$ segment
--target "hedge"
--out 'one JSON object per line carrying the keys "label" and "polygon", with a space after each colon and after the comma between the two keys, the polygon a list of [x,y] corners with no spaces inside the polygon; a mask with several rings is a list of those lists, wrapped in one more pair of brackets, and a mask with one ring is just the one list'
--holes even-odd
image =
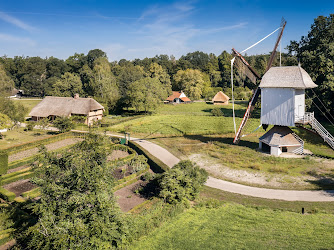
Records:
{"label": "hedge", "polygon": [[10,202],[14,200],[16,196],[15,193],[11,192],[10,191],[5,189],[2,187],[0,187],[0,197],[5,200]]}
{"label": "hedge", "polygon": [[5,152],[1,153],[0,154],[0,175],[5,174],[7,173],[8,169],[8,154]]}
{"label": "hedge", "polygon": [[8,165],[8,169],[12,169],[26,165],[33,163],[35,159],[36,155],[35,155],[19,160],[10,162]]}
{"label": "hedge", "polygon": [[25,198],[30,198],[32,199],[37,197],[41,195],[41,192],[39,187],[38,187],[36,188],[35,188],[31,190],[25,192],[20,195]]}
{"label": "hedge", "polygon": [[59,141],[65,139],[75,137],[80,137],[78,138],[85,137],[85,133],[83,133],[71,131],[72,132],[68,132],[52,136],[51,136],[47,138],[36,140],[35,141],[21,144],[10,147],[3,150],[1,151],[4,152],[5,152],[9,154],[13,154],[18,152],[33,148],[43,145]]}
{"label": "hedge", "polygon": [[15,230],[12,228],[11,228],[4,230],[0,231],[0,246],[6,243],[12,239],[11,237],[11,233]]}
{"label": "hedge", "polygon": [[128,141],[128,143],[129,147],[133,148],[138,154],[142,154],[148,159],[148,163],[153,171],[157,173],[162,173],[166,171],[169,171],[170,168],[164,163],[161,160],[154,156],[145,149],[138,144],[132,141]]}
{"label": "hedge", "polygon": [[3,185],[11,183],[19,180],[28,179],[32,177],[34,173],[30,171],[26,171],[26,172],[4,179],[1,180],[1,185]]}
{"label": "hedge", "polygon": [[137,181],[137,177],[138,177],[149,170],[151,166],[147,165],[148,166],[144,169],[128,176],[119,180],[116,182],[116,186],[113,189],[113,191],[116,191]]}

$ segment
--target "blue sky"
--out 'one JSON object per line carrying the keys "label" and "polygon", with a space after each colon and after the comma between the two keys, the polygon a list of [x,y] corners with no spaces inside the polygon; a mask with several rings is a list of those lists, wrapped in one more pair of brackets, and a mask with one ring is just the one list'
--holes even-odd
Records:
{"label": "blue sky", "polygon": [[[269,1],[248,1],[244,0],[216,1],[199,0],[191,1],[164,1],[142,0],[133,1],[121,0],[116,1],[78,0],[74,1],[66,0],[0,0],[0,56],[5,55],[12,57],[18,55],[48,57],[53,56],[64,59],[76,53],[86,53],[92,49],[99,48],[106,52],[110,61],[150,57],[160,54],[173,55],[177,58],[189,52],[193,52],[198,50],[218,55],[224,50],[230,51],[232,47],[241,51],[270,33],[278,27],[282,16],[288,21],[282,42],[282,48],[286,47],[290,40],[299,40],[302,35],[307,35],[314,18],[320,15],[328,16],[334,12],[334,1],[330,0],[306,1]],[[271,51],[277,35],[273,35],[260,44],[248,51],[247,54],[259,54]]]}

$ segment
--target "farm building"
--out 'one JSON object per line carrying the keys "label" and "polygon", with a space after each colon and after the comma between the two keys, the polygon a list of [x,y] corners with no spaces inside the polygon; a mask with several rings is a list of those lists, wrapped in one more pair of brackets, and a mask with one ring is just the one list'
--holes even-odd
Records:
{"label": "farm building", "polygon": [[219,91],[214,97],[212,100],[213,104],[216,105],[227,105],[230,98],[225,94],[221,91]]}
{"label": "farm building", "polygon": [[176,104],[181,103],[189,103],[192,101],[181,91],[173,91],[173,94],[166,99],[165,103],[172,103]]}
{"label": "farm building", "polygon": [[104,107],[92,98],[81,98],[76,94],[74,98],[70,97],[60,97],[48,96],[44,98],[41,102],[32,109],[29,115],[32,117],[32,120],[37,121],[43,118],[48,118],[53,121],[56,117],[69,117],[73,115],[84,116],[86,117],[85,124],[90,125],[95,121],[101,120],[103,115]]}
{"label": "farm building", "polygon": [[294,153],[303,149],[304,144],[301,138],[298,137],[289,127],[283,126],[275,126],[269,130],[269,131],[259,138],[259,147],[263,152],[267,152],[274,156],[278,156],[284,152]]}

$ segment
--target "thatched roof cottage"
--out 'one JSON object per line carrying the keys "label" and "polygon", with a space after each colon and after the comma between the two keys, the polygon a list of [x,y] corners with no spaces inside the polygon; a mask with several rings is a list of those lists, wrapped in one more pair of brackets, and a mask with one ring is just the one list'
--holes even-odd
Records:
{"label": "thatched roof cottage", "polygon": [[219,91],[214,97],[212,100],[213,104],[216,105],[227,105],[230,98],[225,94],[221,91]]}
{"label": "thatched roof cottage", "polygon": [[33,108],[29,114],[32,118],[32,120],[37,121],[43,118],[48,118],[52,120],[59,116],[64,117],[69,117],[73,115],[86,116],[85,124],[90,125],[95,121],[101,120],[103,115],[104,107],[92,98],[81,98],[76,94],[74,98],[70,97],[59,97],[49,96],[45,97],[42,101]]}

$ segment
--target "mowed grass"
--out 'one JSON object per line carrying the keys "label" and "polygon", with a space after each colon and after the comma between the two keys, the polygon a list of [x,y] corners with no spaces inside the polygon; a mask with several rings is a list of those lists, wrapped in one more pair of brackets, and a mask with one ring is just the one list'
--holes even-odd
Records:
{"label": "mowed grass", "polygon": [[19,103],[26,107],[28,110],[27,116],[29,114],[33,107],[34,107],[43,100],[41,99],[14,99],[12,100],[16,103]]}
{"label": "mowed grass", "polygon": [[[207,104],[203,102],[196,103],[175,105],[161,105],[152,115],[148,115],[143,117],[118,124],[109,128],[110,131],[117,132],[128,132],[143,135],[165,135],[176,136],[194,134],[220,134],[233,133],[234,129],[232,115],[232,104],[225,106],[220,106],[218,107],[211,104]],[[246,106],[242,104],[235,104],[236,114],[236,124],[240,124]],[[224,117],[216,117],[211,114],[212,108],[221,108],[224,114]],[[249,129],[255,129],[259,124],[259,119],[257,118],[251,120]]]}
{"label": "mowed grass", "polygon": [[198,207],[190,209],[154,231],[131,246],[130,249],[331,249],[334,245],[334,215],[330,214],[311,214],[303,215],[292,212],[278,211],[267,209],[257,209],[229,203],[217,208]]}

